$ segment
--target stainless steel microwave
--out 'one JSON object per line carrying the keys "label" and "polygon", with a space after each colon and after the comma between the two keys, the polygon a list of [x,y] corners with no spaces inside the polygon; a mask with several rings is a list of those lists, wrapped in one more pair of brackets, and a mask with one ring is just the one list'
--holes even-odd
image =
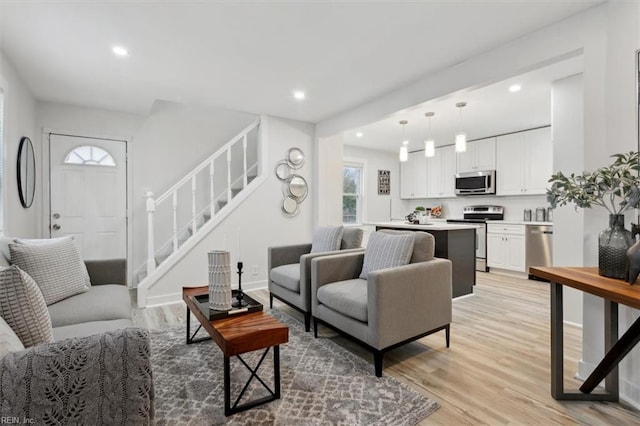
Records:
{"label": "stainless steel microwave", "polygon": [[460,173],[455,175],[455,193],[458,195],[477,195],[494,194],[496,193],[495,182],[495,170],[490,170],[486,171]]}

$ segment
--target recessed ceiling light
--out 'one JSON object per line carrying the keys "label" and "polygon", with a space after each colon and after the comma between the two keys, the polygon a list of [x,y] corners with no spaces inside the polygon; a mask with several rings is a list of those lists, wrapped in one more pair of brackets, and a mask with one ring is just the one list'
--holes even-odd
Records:
{"label": "recessed ceiling light", "polygon": [[123,57],[124,56],[128,56],[128,50],[121,46],[114,46],[112,49],[112,50],[115,55]]}
{"label": "recessed ceiling light", "polygon": [[294,91],[293,95],[295,99],[300,100],[306,99],[305,98],[305,93],[302,91]]}
{"label": "recessed ceiling light", "polygon": [[356,135],[356,137],[361,138],[363,135],[363,133],[361,132],[357,132]]}
{"label": "recessed ceiling light", "polygon": [[521,90],[521,85],[517,84],[516,84],[509,86],[509,91],[513,93],[517,92]]}

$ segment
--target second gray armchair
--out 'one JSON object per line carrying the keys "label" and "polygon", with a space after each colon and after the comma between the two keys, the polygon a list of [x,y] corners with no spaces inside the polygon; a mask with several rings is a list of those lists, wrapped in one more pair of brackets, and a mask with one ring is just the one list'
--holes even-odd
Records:
{"label": "second gray armchair", "polygon": [[273,247],[268,247],[268,258],[269,280],[268,285],[270,296],[270,307],[273,308],[273,301],[274,297],[304,314],[305,330],[310,331],[311,313],[311,260],[316,257],[339,253],[346,253],[356,251],[363,252],[361,248],[363,233],[361,228],[345,227],[343,230],[339,250],[334,251],[312,252],[312,243]]}
{"label": "second gray armchair", "polygon": [[[414,236],[412,250],[406,249],[408,264],[392,267],[384,264],[398,245],[395,241],[384,241],[383,245],[373,246],[372,241],[377,234],[407,235],[407,232],[389,231],[379,231],[371,236],[366,252],[339,254],[317,258],[312,261],[311,275],[311,306],[314,323],[314,333],[316,337],[319,322],[356,340],[373,352],[376,376],[382,376],[383,356],[385,352],[440,330],[445,330],[447,348],[449,344],[449,327],[452,317],[452,283],[451,260],[434,258],[434,237],[428,233],[407,231]],[[378,267],[362,273],[366,256],[377,257],[380,261]],[[387,252],[380,256],[388,248]]]}

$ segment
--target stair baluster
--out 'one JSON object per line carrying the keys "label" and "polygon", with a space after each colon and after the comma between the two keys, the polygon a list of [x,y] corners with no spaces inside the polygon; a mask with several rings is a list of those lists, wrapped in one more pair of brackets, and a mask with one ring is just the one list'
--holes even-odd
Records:
{"label": "stair baluster", "polygon": [[173,252],[175,253],[178,249],[178,221],[177,217],[178,199],[178,195],[177,191],[174,191],[173,194],[172,206],[173,212]]}
{"label": "stair baluster", "polygon": [[215,202],[214,181],[214,160],[212,160],[209,167],[210,185],[210,219],[211,217],[212,219],[215,214]]}
{"label": "stair baluster", "polygon": [[231,148],[230,146],[227,150],[227,203],[228,205],[231,201],[232,197],[232,192],[231,171]]}
{"label": "stair baluster", "polygon": [[243,188],[245,188],[246,187],[248,182],[247,181],[247,135],[245,134],[243,138]]}
{"label": "stair baluster", "polygon": [[148,247],[153,249],[148,251],[147,268],[147,274],[149,275],[155,271],[156,265],[155,263],[153,247],[155,247],[154,238],[154,223],[153,221],[155,208],[156,204],[153,198],[154,193],[150,191],[146,193],[147,200],[146,201],[146,207],[148,218],[147,241]]}
{"label": "stair baluster", "polygon": [[196,198],[196,174],[192,175],[191,183],[192,205],[192,231],[191,235],[194,235],[197,231],[197,221]]}

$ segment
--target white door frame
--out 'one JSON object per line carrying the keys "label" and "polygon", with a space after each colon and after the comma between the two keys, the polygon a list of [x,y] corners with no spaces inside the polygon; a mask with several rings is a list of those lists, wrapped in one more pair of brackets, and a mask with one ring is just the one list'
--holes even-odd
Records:
{"label": "white door frame", "polygon": [[132,155],[130,147],[131,137],[99,134],[76,131],[47,128],[43,128],[42,137],[41,175],[43,192],[41,217],[42,229],[42,233],[47,239],[50,235],[50,228],[51,224],[50,219],[51,194],[50,175],[50,142],[49,135],[53,134],[98,139],[103,139],[124,142],[126,147],[126,186],[127,190],[126,199],[126,209],[127,269],[127,287],[132,288],[132,264],[131,257],[133,252],[132,211],[133,201],[132,196],[133,192],[132,187]]}

